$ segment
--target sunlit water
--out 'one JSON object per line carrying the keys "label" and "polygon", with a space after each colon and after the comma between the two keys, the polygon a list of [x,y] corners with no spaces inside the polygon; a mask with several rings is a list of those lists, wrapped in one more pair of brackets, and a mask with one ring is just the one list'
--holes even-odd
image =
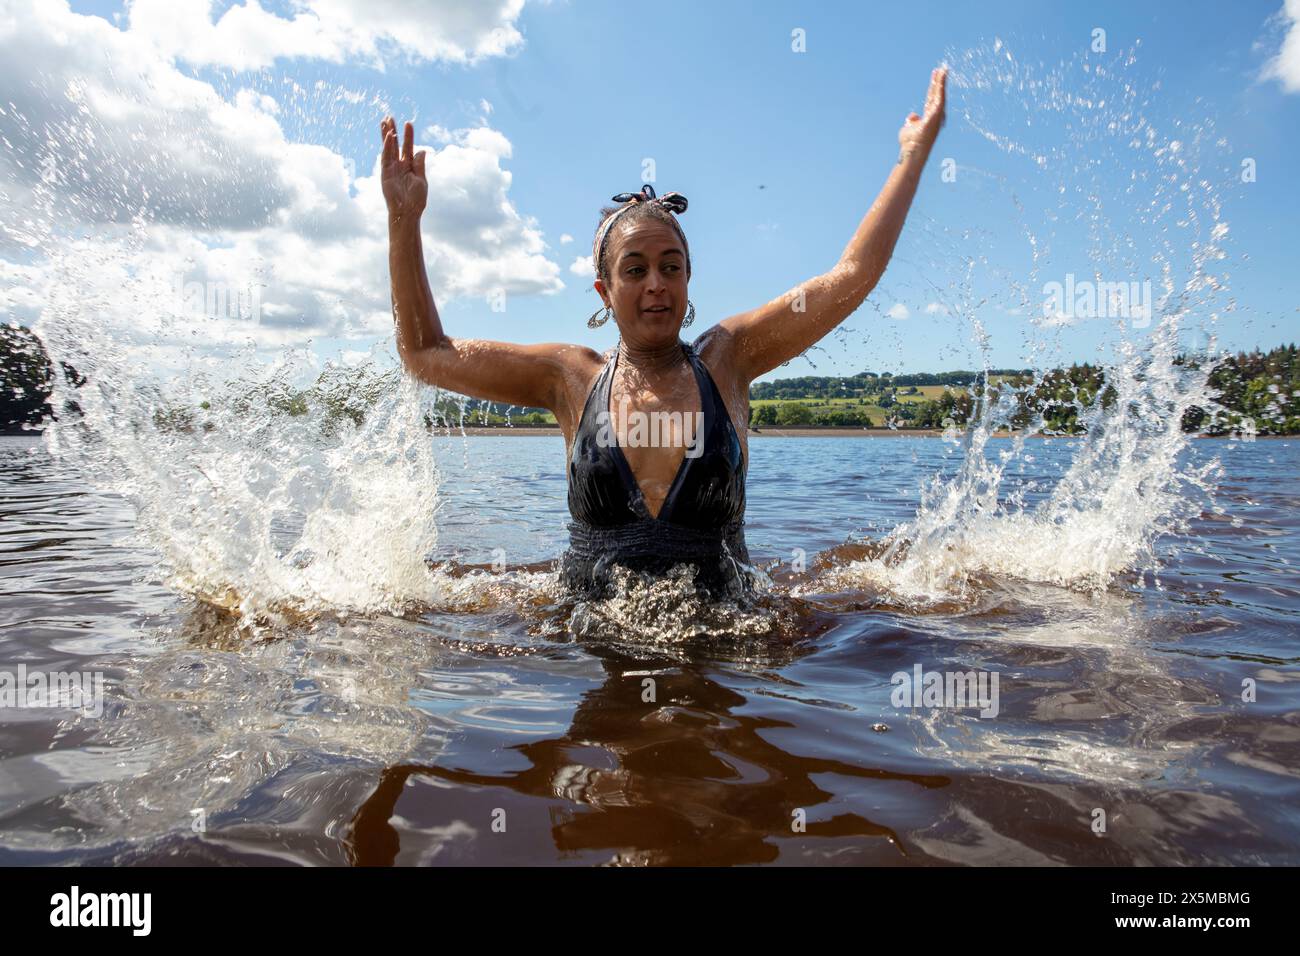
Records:
{"label": "sunlit water", "polygon": [[[383,355],[347,368],[297,348],[272,356],[248,346],[191,347],[196,323],[153,264],[160,240],[149,197],[95,194],[69,167],[49,163],[14,239],[45,257],[49,279],[37,332],[49,353],[85,377],[55,382],[60,419],[39,439],[2,439],[0,668],[105,674],[104,713],[0,708],[0,856],[9,861],[508,862],[1297,863],[1297,610],[1296,441],[1194,441],[1179,428],[1185,410],[1216,408],[1206,382],[1221,321],[1232,317],[1230,228],[1223,198],[1237,161],[1210,118],[1168,118],[1127,52],[1048,65],[1017,60],[1001,42],[953,56],[951,123],[1005,159],[1003,174],[962,165],[963,203],[916,214],[871,309],[911,294],[942,306],[958,339],[989,367],[989,310],[1024,314],[1022,352],[1039,373],[1077,357],[1103,362],[1114,401],[1076,401],[1084,436],[1043,439],[1044,421],[1030,418],[1014,440],[996,436],[1016,414],[1015,390],[977,397],[974,421],[942,438],[751,439],[748,530],[757,589],[743,603],[703,604],[683,580],[629,581],[613,600],[574,603],[554,576],[566,518],[562,444],[555,438],[468,438],[425,429],[437,396],[401,377]],[[1081,317],[1042,313],[1040,289],[1075,272],[1081,280],[1150,279],[1155,293],[1145,312],[1106,319],[1098,356],[1063,355],[1058,335]],[[893,675],[917,670],[998,676],[994,708],[900,707]],[[94,116],[74,102],[58,130],[24,129],[21,108],[4,116],[26,154],[91,136]],[[102,235],[68,233],[68,203],[104,209]],[[1199,369],[1176,361],[1191,341],[1202,351]],[[238,319],[228,319],[216,340],[238,341]],[[319,109],[287,99],[286,117]]]}
{"label": "sunlit water", "polygon": [[[776,632],[749,639],[577,637],[565,632],[563,605],[506,606],[485,597],[486,610],[337,615],[241,633],[232,617],[151,580],[156,555],[136,540],[132,509],[120,498],[95,492],[27,438],[0,439],[0,531],[5,569],[0,607],[0,668],[103,671],[108,686],[103,717],[37,709],[0,711],[0,858],[7,862],[116,861],[650,863],[1300,863],[1300,694],[1294,641],[1300,610],[1299,442],[1194,442],[1183,460],[1222,459],[1222,498],[1237,520],[1206,512],[1192,519],[1189,538],[1166,544],[1159,589],[1125,577],[1101,593],[992,577],[969,602],[924,612],[880,607],[890,596],[872,588],[791,599]],[[791,561],[800,548],[811,557],[852,535],[872,539],[911,515],[922,479],[959,468],[960,453],[938,439],[753,439],[749,543],[757,562]],[[497,548],[522,562],[552,559],[563,546],[562,442],[548,438],[468,438],[433,443],[447,470],[439,549],[451,560],[490,566]],[[891,704],[892,674],[923,670],[986,670],[999,674],[1000,711],[900,710]],[[1078,442],[1039,440],[1006,480],[1011,489],[1057,481]],[[1107,815],[1104,835],[1092,831],[1098,807]],[[1244,680],[1256,682],[1254,702],[1242,701]],[[647,676],[655,680],[655,701],[644,701]],[[486,595],[492,571],[471,592]],[[201,808],[207,832],[192,830]]]}

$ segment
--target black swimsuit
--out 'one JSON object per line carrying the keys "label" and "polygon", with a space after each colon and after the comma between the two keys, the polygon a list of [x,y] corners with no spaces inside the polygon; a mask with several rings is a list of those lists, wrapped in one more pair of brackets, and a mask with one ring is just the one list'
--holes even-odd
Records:
{"label": "black swimsuit", "polygon": [[689,447],[657,517],[651,516],[612,426],[607,425],[610,393],[618,352],[603,369],[588,397],[573,443],[569,463],[570,547],[561,561],[561,577],[570,588],[587,597],[608,595],[611,567],[616,564],[658,576],[680,562],[694,565],[697,585],[714,597],[739,594],[750,582],[742,566],[750,563],[742,529],[745,504],[745,464],[740,442],[728,411],[707,368],[690,345],[681,343],[700,389],[703,431],[695,439],[704,449],[692,458],[696,446]]}

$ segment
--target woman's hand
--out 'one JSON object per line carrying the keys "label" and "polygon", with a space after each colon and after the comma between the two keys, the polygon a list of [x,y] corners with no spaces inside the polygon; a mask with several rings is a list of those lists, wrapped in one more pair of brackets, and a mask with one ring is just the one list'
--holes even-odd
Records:
{"label": "woman's hand", "polygon": [[383,139],[381,170],[382,189],[389,211],[390,219],[419,218],[426,205],[428,187],[425,172],[425,151],[413,155],[413,125],[409,122],[405,123],[403,147],[399,156],[396,127],[393,119],[390,115],[381,122],[381,132]]}
{"label": "woman's hand", "polygon": [[924,116],[918,116],[915,112],[909,115],[899,133],[900,151],[900,163],[908,156],[918,152],[923,158],[927,156],[936,139],[945,118],[945,104],[947,67],[941,67],[932,71],[932,77],[924,108]]}

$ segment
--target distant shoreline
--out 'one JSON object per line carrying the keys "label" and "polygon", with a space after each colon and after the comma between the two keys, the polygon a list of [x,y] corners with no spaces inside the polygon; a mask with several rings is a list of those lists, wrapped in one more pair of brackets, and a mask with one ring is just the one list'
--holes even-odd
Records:
{"label": "distant shoreline", "polygon": [[[750,427],[747,434],[751,437],[808,438],[831,437],[875,438],[942,437],[944,430],[930,429],[907,429],[865,428],[849,426],[822,426],[783,429],[765,426],[760,432]],[[503,437],[519,437],[562,436],[558,426],[464,426],[463,433],[470,437],[498,436]],[[1027,437],[1037,439],[1083,439],[1084,435],[1043,435],[1035,432]],[[434,431],[441,437],[460,437],[461,429],[439,428]],[[1256,440],[1300,438],[1300,435],[1258,435]],[[1230,439],[1228,435],[1198,435],[1188,435],[1197,439]],[[1016,433],[997,431],[991,437],[1000,438],[1014,438]]]}
{"label": "distant shoreline", "polygon": [[[929,429],[903,429],[895,430],[880,428],[869,429],[851,426],[822,426],[817,427],[783,428],[765,427],[760,431],[752,428],[748,429],[749,436],[761,438],[768,437],[872,437],[879,438],[917,436],[924,437],[941,436],[944,431]],[[558,426],[465,426],[464,433],[468,436],[562,436]],[[437,433],[444,435],[459,435],[460,430],[438,428]]]}
{"label": "distant shoreline", "polygon": [[[816,438],[833,437],[878,438],[941,437],[945,432],[934,429],[904,429],[864,428],[849,426],[824,426],[781,429],[767,426],[760,431],[748,428],[748,436],[759,438]],[[463,435],[470,437],[563,437],[557,426],[464,426]],[[0,437],[41,437],[41,430],[0,430]],[[1044,440],[1053,439],[1081,439],[1083,435],[1044,435],[1035,432],[1029,438]],[[431,433],[439,437],[460,437],[462,430],[439,427]],[[1300,435],[1268,435],[1257,435],[1255,440],[1300,439]],[[1230,439],[1228,435],[1189,435],[1197,439]],[[991,435],[995,438],[1015,438],[1014,433],[999,430]]]}

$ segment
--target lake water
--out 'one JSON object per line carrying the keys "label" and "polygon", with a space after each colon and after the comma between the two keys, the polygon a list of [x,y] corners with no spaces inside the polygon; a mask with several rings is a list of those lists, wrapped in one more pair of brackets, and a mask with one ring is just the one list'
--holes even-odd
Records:
{"label": "lake water", "polygon": [[[1300,441],[1196,441],[1178,453],[1180,470],[1219,458],[1215,510],[1199,507],[1184,532],[1155,539],[1159,567],[1060,584],[1059,565],[1100,556],[1123,531],[1124,500],[1053,539],[1009,534],[961,539],[925,553],[972,569],[951,591],[925,599],[867,569],[888,532],[914,516],[926,480],[959,472],[962,450],[938,438],[752,438],[746,537],[753,557],[774,579],[758,606],[717,615],[656,591],[608,606],[577,611],[555,589],[548,567],[565,546],[563,444],[551,437],[434,438],[442,481],[434,558],[449,596],[398,613],[271,613],[251,626],[168,582],[126,499],[97,491],[32,438],[0,438],[0,671],[103,673],[102,707],[0,707],[0,863],[509,864],[1300,864],[1300,680],[1296,646],[1300,607]],[[999,500],[1045,501],[1081,443],[1031,440],[996,485]],[[987,678],[985,706],[898,706],[903,680],[921,671]],[[294,516],[281,516],[286,541],[295,536]]]}

